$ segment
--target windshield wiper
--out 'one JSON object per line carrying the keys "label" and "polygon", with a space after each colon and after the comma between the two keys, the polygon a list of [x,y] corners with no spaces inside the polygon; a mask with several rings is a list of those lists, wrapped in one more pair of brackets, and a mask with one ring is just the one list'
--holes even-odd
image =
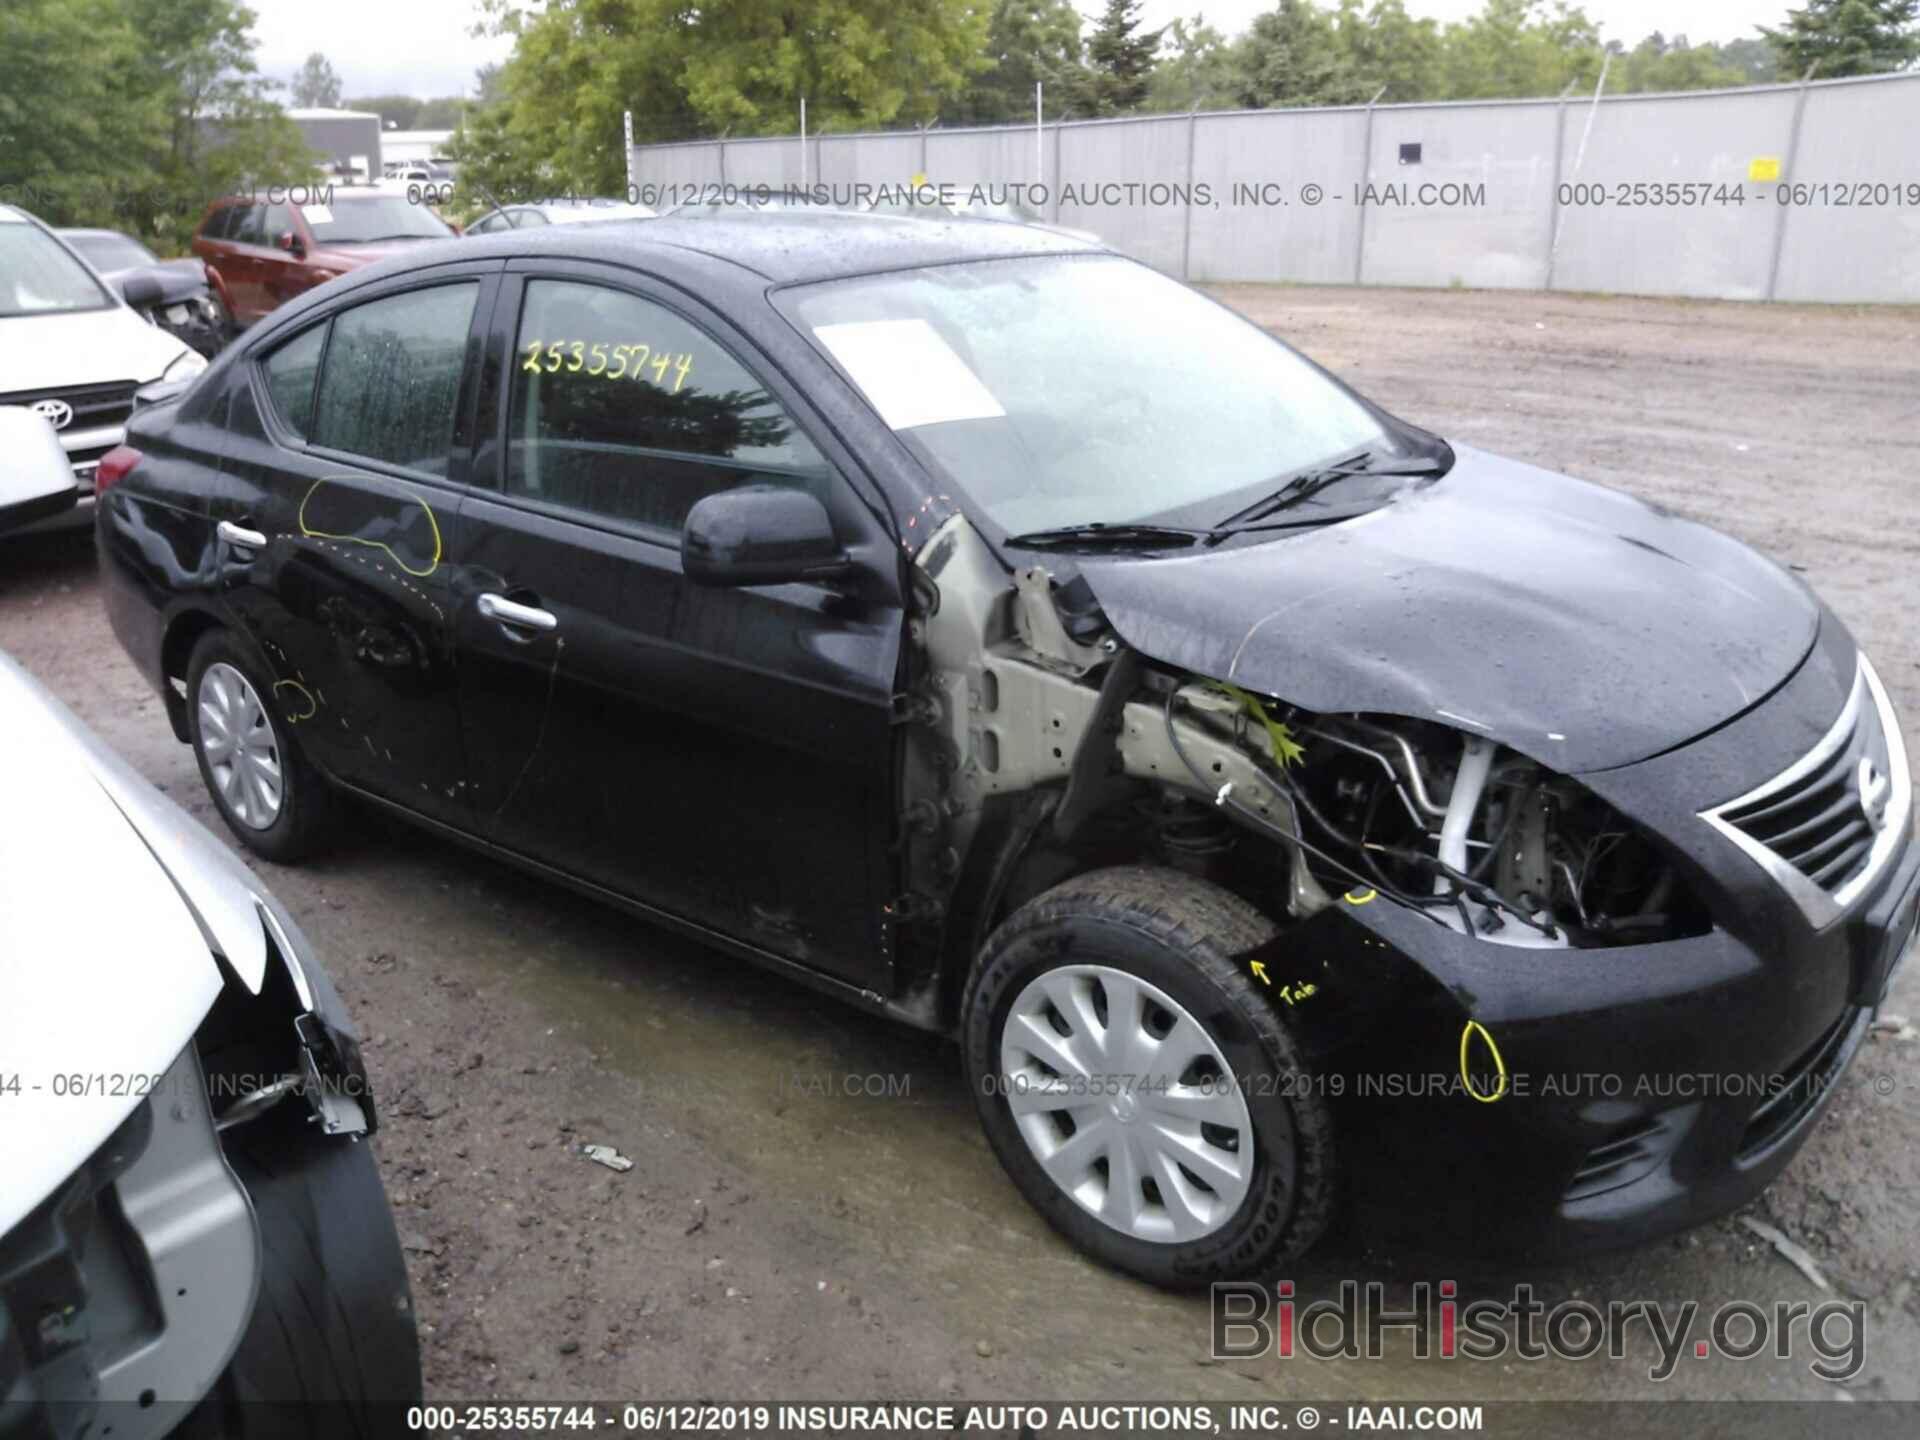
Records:
{"label": "windshield wiper", "polygon": [[356,237],[328,240],[322,243],[339,244],[366,243],[382,243],[399,240],[425,239],[437,239],[446,237],[413,233],[397,233],[386,235],[367,237]]}
{"label": "windshield wiper", "polygon": [[1230,535],[1253,527],[1255,523],[1301,504],[1326,489],[1356,475],[1379,476],[1405,476],[1436,475],[1444,473],[1445,465],[1439,460],[1428,456],[1377,464],[1372,453],[1368,452],[1330,465],[1303,472],[1293,477],[1272,494],[1221,522],[1205,534],[1205,542],[1211,546]]}
{"label": "windshield wiper", "polygon": [[1209,531],[1151,524],[1090,522],[1029,532],[1009,537],[1005,544],[1029,548],[1155,548],[1171,546],[1190,546],[1209,535]]}

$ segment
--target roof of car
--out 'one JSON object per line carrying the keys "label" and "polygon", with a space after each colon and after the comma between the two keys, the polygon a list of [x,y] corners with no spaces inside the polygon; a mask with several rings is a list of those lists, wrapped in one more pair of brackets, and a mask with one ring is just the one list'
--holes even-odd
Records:
{"label": "roof of car", "polygon": [[104,228],[76,227],[74,228],[58,228],[55,233],[65,238],[112,238],[129,240],[133,238],[124,232]]}
{"label": "roof of car", "polygon": [[842,212],[783,209],[776,211],[588,223],[483,236],[468,241],[476,255],[485,251],[536,253],[557,251],[618,261],[661,250],[712,257],[782,285],[967,260],[1098,251],[1101,247],[1027,227],[967,220],[943,221]]}

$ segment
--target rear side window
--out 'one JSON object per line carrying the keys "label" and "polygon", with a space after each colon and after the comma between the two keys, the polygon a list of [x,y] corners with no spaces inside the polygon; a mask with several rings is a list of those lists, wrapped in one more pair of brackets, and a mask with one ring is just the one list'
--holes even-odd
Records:
{"label": "rear side window", "polygon": [[235,213],[235,207],[224,206],[213,211],[204,222],[201,233],[203,238],[211,240],[220,240],[225,239]]}
{"label": "rear side window", "polygon": [[576,282],[536,280],[527,284],[512,377],[506,490],[516,494],[675,533],[694,503],[708,495],[752,483],[795,485],[828,500],[829,466],[767,389],[719,343],[674,312],[627,293]]}
{"label": "rear side window", "polygon": [[304,440],[311,432],[315,386],[328,328],[323,324],[307,331],[275,351],[266,361],[264,367],[271,400],[277,416],[295,435]]}
{"label": "rear side window", "polygon": [[387,297],[344,310],[335,317],[324,375],[320,379],[311,437],[316,444],[435,475],[446,475],[469,331],[478,289],[477,283],[468,281]]}

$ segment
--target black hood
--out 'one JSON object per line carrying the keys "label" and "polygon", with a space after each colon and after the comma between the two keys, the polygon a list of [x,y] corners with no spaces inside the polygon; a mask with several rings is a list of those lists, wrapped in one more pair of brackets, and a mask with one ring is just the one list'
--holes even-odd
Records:
{"label": "black hood", "polygon": [[119,270],[103,272],[103,278],[119,290],[129,278],[142,275],[151,276],[160,286],[161,297],[157,304],[173,304],[196,299],[209,292],[205,268],[201,261],[189,257]]}
{"label": "black hood", "polygon": [[1655,755],[1736,717],[1788,678],[1810,650],[1820,623],[1816,600],[1787,572],[1731,538],[1609,489],[1460,446],[1450,472],[1367,514],[1290,538],[1165,559],[1087,558],[1079,565],[1108,619],[1127,643],[1151,658],[1322,712],[1377,712],[1429,718],[1487,735],[1564,772],[1604,769]]}

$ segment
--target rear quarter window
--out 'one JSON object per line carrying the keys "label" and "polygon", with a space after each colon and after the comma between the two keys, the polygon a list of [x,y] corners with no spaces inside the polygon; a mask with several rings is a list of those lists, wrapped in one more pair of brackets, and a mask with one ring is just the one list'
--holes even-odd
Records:
{"label": "rear quarter window", "polygon": [[322,323],[296,337],[273,352],[263,364],[269,396],[276,415],[285,427],[304,441],[311,433],[315,388],[326,339],[328,327]]}

